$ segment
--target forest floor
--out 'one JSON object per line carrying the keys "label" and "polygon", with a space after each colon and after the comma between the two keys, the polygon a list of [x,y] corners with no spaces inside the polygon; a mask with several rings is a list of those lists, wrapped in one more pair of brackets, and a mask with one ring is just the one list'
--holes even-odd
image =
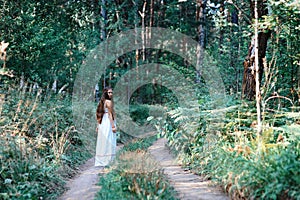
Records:
{"label": "forest floor", "polygon": [[[154,144],[148,149],[151,154],[160,164],[164,171],[171,184],[178,193],[179,199],[186,200],[227,200],[230,198],[221,191],[220,187],[216,186],[210,180],[206,180],[202,177],[185,170],[178,164],[166,146],[166,139],[161,138],[154,142]],[[87,200],[94,199],[95,195],[101,188],[101,186],[97,185],[100,176],[102,176],[109,172],[109,168],[94,167],[94,159],[92,158],[80,167],[80,171],[78,175],[72,179],[67,183],[68,190],[58,199],[61,200]]]}

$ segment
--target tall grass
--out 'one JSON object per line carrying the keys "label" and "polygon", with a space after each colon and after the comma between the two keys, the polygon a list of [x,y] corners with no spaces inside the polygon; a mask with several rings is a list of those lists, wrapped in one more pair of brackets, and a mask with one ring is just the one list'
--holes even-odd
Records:
{"label": "tall grass", "polygon": [[8,91],[4,102],[2,102],[0,121],[0,199],[56,199],[59,194],[63,192],[65,179],[74,175],[76,168],[83,160],[91,155],[86,149],[78,131],[77,131],[72,122],[71,107],[69,97],[65,97],[52,95],[47,96],[41,94],[41,91],[33,92],[26,92],[11,88]]}

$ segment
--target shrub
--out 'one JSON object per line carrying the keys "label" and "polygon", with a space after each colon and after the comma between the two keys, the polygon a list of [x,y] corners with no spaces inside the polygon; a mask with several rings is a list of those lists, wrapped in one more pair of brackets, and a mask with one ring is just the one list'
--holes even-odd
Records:
{"label": "shrub", "polygon": [[71,109],[70,101],[69,97],[47,96],[41,96],[41,94],[21,91],[10,89],[6,96],[5,103],[2,105],[0,121],[0,162],[0,199],[37,199],[41,198],[54,199],[64,190],[64,180],[68,177],[73,176],[78,165],[90,155],[85,146],[80,134],[72,124]]}
{"label": "shrub", "polygon": [[[203,127],[209,119],[208,111],[202,111],[199,116],[206,115],[206,117],[200,119],[199,128],[192,133],[185,129],[183,125],[185,117],[173,111],[169,113],[168,123],[165,127],[166,132],[166,136],[169,140],[170,146],[179,156],[184,166],[189,168],[196,173],[203,175],[223,185],[225,190],[230,194],[233,199],[300,199],[300,194],[299,185],[300,175],[299,171],[300,165],[300,155],[299,151],[300,143],[299,127],[298,123],[300,115],[295,112],[283,112],[279,114],[273,113],[264,113],[265,125],[260,142],[255,131],[255,123],[252,122],[255,118],[255,110],[250,106],[246,104],[227,108],[226,118],[222,120],[225,123],[211,123]],[[168,128],[172,124],[172,129]]]}

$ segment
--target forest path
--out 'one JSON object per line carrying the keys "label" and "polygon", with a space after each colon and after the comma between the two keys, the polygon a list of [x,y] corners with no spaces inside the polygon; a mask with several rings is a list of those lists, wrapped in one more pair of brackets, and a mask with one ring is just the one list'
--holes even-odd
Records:
{"label": "forest path", "polygon": [[162,138],[154,142],[154,144],[148,149],[152,155],[158,162],[164,170],[164,172],[167,176],[171,184],[178,193],[179,199],[186,200],[229,200],[230,198],[223,193],[217,186],[213,186],[212,182],[190,172],[186,171],[180,167],[172,155],[171,155],[169,150],[166,146],[167,140]]}
{"label": "forest path", "polygon": [[[181,168],[171,154],[166,146],[166,139],[162,138],[154,142],[154,144],[148,149],[151,154],[160,164],[168,178],[171,184],[175,189],[178,193],[178,197],[183,200],[228,200],[229,198],[217,187],[213,186],[211,182],[204,179]],[[68,182],[66,186],[70,189],[64,193],[58,200],[91,200],[95,198],[96,193],[100,190],[101,186],[97,185],[100,176],[107,174],[109,169],[105,169],[101,167],[94,167],[94,157],[85,163],[80,169],[80,173],[75,177]]]}
{"label": "forest path", "polygon": [[94,199],[96,193],[102,188],[96,184],[99,182],[99,175],[107,173],[107,169],[105,169],[102,167],[95,167],[94,164],[94,158],[91,158],[84,164],[80,167],[80,170],[77,176],[76,176],[72,179],[68,181],[66,187],[69,189],[57,200],[90,200]]}

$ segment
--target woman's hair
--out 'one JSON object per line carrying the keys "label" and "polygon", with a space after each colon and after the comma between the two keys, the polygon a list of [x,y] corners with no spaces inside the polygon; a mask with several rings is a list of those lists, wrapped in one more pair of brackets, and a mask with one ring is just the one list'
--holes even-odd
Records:
{"label": "woman's hair", "polygon": [[111,100],[112,104],[112,112],[113,110],[112,114],[113,120],[114,118],[113,102],[112,98],[109,98],[108,91],[108,90],[112,90],[112,88],[108,87],[107,87],[103,89],[102,95],[97,107],[96,114],[96,118],[99,124],[101,124],[103,116],[105,112],[105,110],[104,106],[105,100]]}

